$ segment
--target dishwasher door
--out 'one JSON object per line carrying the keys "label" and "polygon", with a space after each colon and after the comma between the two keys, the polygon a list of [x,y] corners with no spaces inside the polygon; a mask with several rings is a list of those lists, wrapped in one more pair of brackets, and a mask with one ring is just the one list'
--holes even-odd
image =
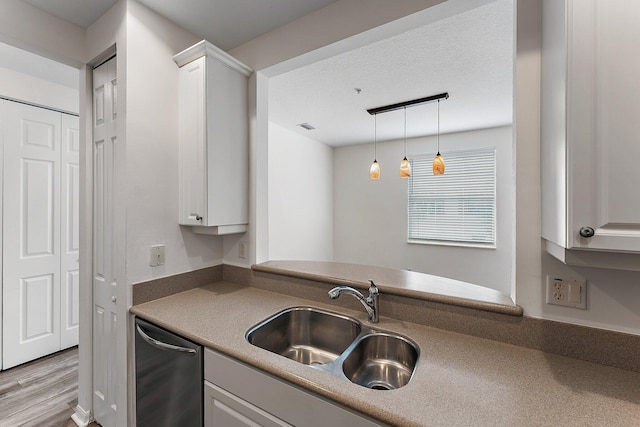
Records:
{"label": "dishwasher door", "polygon": [[199,427],[203,425],[203,352],[201,346],[136,317],[135,324],[136,407],[136,419],[138,427],[152,426],[157,427],[164,426]]}

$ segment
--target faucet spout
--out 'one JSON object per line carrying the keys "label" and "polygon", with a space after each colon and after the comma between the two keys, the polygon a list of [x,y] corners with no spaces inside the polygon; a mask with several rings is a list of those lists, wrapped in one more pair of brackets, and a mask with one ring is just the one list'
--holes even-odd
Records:
{"label": "faucet spout", "polygon": [[331,289],[328,293],[329,299],[336,299],[343,293],[351,295],[360,301],[367,312],[369,320],[373,323],[378,323],[379,320],[378,315],[379,310],[378,305],[379,291],[373,280],[369,280],[370,284],[369,291],[369,296],[365,298],[363,294],[354,288],[346,286],[341,286]]}

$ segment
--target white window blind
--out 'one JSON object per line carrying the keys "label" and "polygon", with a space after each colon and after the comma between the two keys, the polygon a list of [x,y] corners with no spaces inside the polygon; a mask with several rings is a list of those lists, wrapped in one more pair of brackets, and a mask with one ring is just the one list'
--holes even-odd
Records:
{"label": "white window blind", "polygon": [[408,183],[408,241],[414,243],[435,243],[466,246],[468,245],[490,247],[495,247],[496,211],[496,181],[495,148],[484,148],[470,150],[448,151],[443,155],[446,167],[444,175],[434,176],[432,169],[433,155],[414,156],[411,160],[411,176]]}

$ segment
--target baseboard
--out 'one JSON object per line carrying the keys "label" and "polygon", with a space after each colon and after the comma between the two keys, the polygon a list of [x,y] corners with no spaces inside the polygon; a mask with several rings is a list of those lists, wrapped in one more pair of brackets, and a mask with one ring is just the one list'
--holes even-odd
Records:
{"label": "baseboard", "polygon": [[87,427],[93,420],[93,418],[90,411],[85,411],[79,404],[75,408],[75,413],[70,418],[80,427]]}

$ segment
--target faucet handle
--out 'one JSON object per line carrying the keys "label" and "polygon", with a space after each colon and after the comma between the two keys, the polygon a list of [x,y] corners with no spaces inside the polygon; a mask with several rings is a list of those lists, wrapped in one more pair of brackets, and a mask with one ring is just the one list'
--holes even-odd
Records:
{"label": "faucet handle", "polygon": [[379,294],[379,291],[373,280],[369,279],[370,284],[369,291],[370,296]]}

